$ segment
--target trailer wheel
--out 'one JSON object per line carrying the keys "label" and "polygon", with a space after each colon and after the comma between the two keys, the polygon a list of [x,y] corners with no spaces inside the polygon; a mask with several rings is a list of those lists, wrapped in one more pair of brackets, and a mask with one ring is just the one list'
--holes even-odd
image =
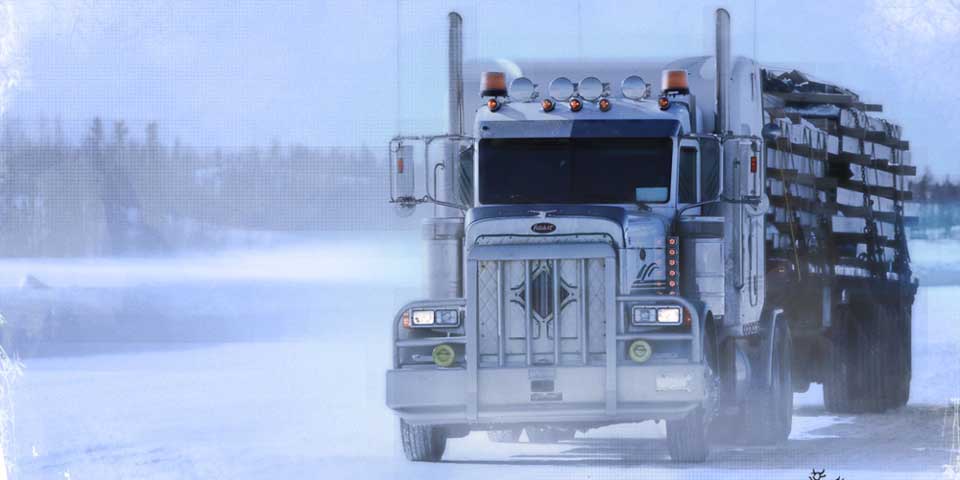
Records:
{"label": "trailer wheel", "polygon": [[703,463],[709,455],[709,443],[710,427],[713,416],[719,382],[715,332],[709,326],[705,330],[703,342],[703,357],[707,366],[705,383],[709,388],[714,390],[712,394],[708,392],[708,398],[707,405],[701,405],[683,419],[666,421],[667,442],[671,460],[675,462],[694,463]]}
{"label": "trailer wheel", "polygon": [[888,380],[886,374],[889,362],[886,357],[894,353],[886,351],[887,344],[884,340],[891,337],[886,328],[890,323],[886,317],[885,307],[872,303],[860,303],[839,308],[834,315],[834,333],[828,342],[828,359],[823,386],[824,407],[829,411],[839,413],[884,412],[888,403]]}
{"label": "trailer wheel", "polygon": [[854,410],[851,380],[856,376],[854,369],[854,357],[851,346],[852,314],[850,306],[842,306],[833,311],[833,323],[832,334],[827,340],[827,360],[825,364],[823,383],[823,397],[825,408],[828,412],[844,413],[850,413]]}
{"label": "trailer wheel", "polygon": [[794,387],[792,377],[792,341],[786,316],[776,324],[772,339],[774,351],[771,366],[770,385],[757,388],[752,390],[748,399],[745,420],[745,431],[746,441],[751,444],[765,445],[774,444],[786,441],[792,429],[793,403]]}
{"label": "trailer wheel", "polygon": [[518,428],[516,429],[496,430],[488,431],[487,434],[489,440],[496,443],[517,443],[523,430],[524,429]]}
{"label": "trailer wheel", "polygon": [[899,308],[890,305],[887,309],[889,320],[895,326],[889,340],[889,348],[891,364],[889,371],[890,379],[889,388],[887,393],[888,401],[887,407],[893,409],[904,407],[909,400],[911,375],[911,314],[908,308]]}
{"label": "trailer wheel", "polygon": [[443,428],[426,425],[416,425],[407,423],[405,420],[401,419],[401,441],[403,450],[405,455],[408,460],[418,462],[439,462],[445,451],[447,437]]}

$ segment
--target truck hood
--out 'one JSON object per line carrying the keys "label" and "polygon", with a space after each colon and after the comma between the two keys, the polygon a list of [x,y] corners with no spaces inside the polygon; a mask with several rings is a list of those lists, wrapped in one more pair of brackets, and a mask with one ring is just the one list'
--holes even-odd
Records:
{"label": "truck hood", "polygon": [[630,207],[595,205],[564,205],[532,204],[476,207],[468,211],[466,218],[466,232],[467,246],[491,241],[491,237],[499,237],[498,243],[584,242],[595,241],[606,241],[619,248],[651,246],[658,241],[662,244],[669,220],[664,215],[649,211],[640,211]]}

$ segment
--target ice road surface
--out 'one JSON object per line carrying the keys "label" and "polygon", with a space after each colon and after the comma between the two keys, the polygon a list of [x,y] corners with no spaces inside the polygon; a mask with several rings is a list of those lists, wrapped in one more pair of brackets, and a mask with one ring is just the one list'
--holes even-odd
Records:
{"label": "ice road surface", "polygon": [[[384,372],[389,366],[389,323],[395,307],[412,296],[406,275],[388,271],[368,285],[357,284],[356,294],[330,297],[332,316],[314,319],[326,325],[326,334],[305,340],[268,342],[117,345],[100,353],[24,359],[24,375],[14,390],[16,424],[8,455],[14,464],[13,478],[68,479],[283,479],[330,478],[383,479],[688,478],[763,478],[806,479],[812,468],[827,469],[828,478],[863,479],[944,478],[945,466],[958,461],[949,398],[960,397],[960,314],[955,307],[960,286],[923,287],[915,306],[913,395],[908,407],[883,415],[833,415],[822,410],[819,385],[798,396],[793,433],[788,443],[775,447],[716,446],[709,464],[675,465],[669,462],[661,426],[650,422],[597,429],[558,445],[492,444],[481,432],[450,441],[443,464],[414,464],[403,460],[397,440],[397,421],[384,406]],[[312,280],[321,296],[333,274],[326,273]]]}

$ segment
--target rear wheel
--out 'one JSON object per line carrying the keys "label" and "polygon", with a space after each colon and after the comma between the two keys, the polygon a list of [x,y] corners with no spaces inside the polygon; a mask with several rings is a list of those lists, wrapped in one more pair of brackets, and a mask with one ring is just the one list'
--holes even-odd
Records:
{"label": "rear wheel", "polygon": [[885,411],[891,403],[894,387],[898,382],[891,375],[892,362],[890,357],[898,354],[889,350],[891,339],[896,337],[893,327],[894,319],[890,317],[888,307],[875,303],[859,303],[839,308],[834,316],[834,333],[829,342],[829,359],[824,381],[824,404],[828,411],[840,413],[877,413]]}
{"label": "rear wheel", "polygon": [[823,396],[825,409],[831,412],[844,413],[851,413],[854,408],[853,396],[850,379],[856,375],[853,370],[856,366],[855,356],[848,345],[852,343],[852,312],[850,306],[841,306],[834,311],[832,317],[832,329],[831,334],[827,339],[827,358],[823,381]]}
{"label": "rear wheel", "polygon": [[893,409],[903,407],[908,402],[910,393],[911,367],[911,316],[909,307],[901,308],[892,305],[887,307],[888,320],[893,327],[888,342],[887,350],[890,363],[888,370],[889,381],[887,391],[887,407]]}
{"label": "rear wheel", "polygon": [[445,450],[447,437],[444,428],[425,425],[417,425],[408,423],[401,418],[401,443],[406,458],[411,461],[422,462],[439,462]]}
{"label": "rear wheel", "polygon": [[764,445],[779,443],[787,440],[792,429],[793,404],[792,355],[792,343],[787,320],[784,316],[777,322],[771,341],[774,342],[772,362],[770,366],[770,384],[752,390],[748,399],[745,415],[745,436],[748,443]]}
{"label": "rear wheel", "polygon": [[496,443],[516,443],[519,439],[523,429],[517,428],[518,429],[496,430],[488,431],[487,434],[489,440]]}

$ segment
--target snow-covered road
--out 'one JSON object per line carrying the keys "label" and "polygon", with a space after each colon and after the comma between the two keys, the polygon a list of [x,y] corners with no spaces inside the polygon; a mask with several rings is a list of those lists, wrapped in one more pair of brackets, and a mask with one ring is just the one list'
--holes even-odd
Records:
{"label": "snow-covered road", "polygon": [[960,287],[933,287],[920,290],[915,313],[913,397],[907,408],[884,415],[835,416],[822,411],[818,385],[799,397],[792,437],[785,446],[750,449],[733,445],[718,445],[708,465],[680,466],[669,463],[660,425],[649,423],[602,428],[560,445],[492,444],[481,433],[450,441],[443,464],[411,464],[402,459],[397,442],[396,421],[383,404],[383,376],[388,364],[388,321],[392,301],[376,302],[366,308],[365,322],[335,314],[326,320],[330,333],[322,339],[265,343],[116,345],[99,354],[24,360],[25,373],[15,387],[15,435],[7,453],[15,463],[14,478],[64,479],[161,478],[280,478],[480,478],[740,478],[759,468],[765,471],[749,478],[806,479],[811,468],[826,469],[830,478],[943,478],[944,465],[956,461],[951,397],[960,397],[960,315],[954,307]]}

